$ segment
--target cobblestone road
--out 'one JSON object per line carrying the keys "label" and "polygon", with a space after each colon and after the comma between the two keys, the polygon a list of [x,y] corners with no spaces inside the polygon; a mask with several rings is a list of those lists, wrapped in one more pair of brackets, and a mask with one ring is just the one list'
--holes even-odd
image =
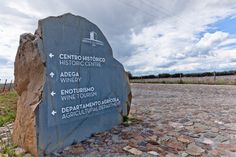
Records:
{"label": "cobblestone road", "polygon": [[154,136],[157,136],[158,145],[156,145],[162,149],[158,153],[164,155],[172,153],[172,156],[185,156],[190,155],[213,156],[229,156],[236,157],[236,86],[224,86],[190,85],[169,85],[135,84],[132,87],[134,95],[132,115],[136,115],[138,118],[143,120],[142,124],[148,124],[145,128],[153,131]]}
{"label": "cobblestone road", "polygon": [[184,157],[196,156],[211,157],[236,157],[236,86],[190,85],[170,85],[148,84],[132,84],[133,99],[131,113],[129,122],[114,128],[110,131],[96,134],[89,139],[84,141],[80,144],[68,147],[57,154],[52,156],[64,156],[68,157],[77,156],[109,156],[113,157],[118,156],[143,156]]}
{"label": "cobblestone road", "polygon": [[[182,157],[191,156],[221,156],[236,157],[236,86],[190,85],[169,85],[147,84],[132,84],[133,98],[131,116],[131,124],[127,127],[123,125],[113,129],[112,131],[94,135],[91,139],[85,141],[80,145],[75,146],[74,151],[78,150],[82,152],[81,156],[141,156],[160,156],[173,157],[178,156]],[[64,152],[63,155],[74,153],[71,148]]]}

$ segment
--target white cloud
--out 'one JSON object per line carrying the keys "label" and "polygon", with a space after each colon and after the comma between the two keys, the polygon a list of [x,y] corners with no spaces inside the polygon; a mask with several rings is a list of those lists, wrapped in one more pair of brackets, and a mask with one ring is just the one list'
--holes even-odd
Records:
{"label": "white cloud", "polygon": [[[236,10],[234,9],[236,1],[224,1],[217,0],[213,1],[191,1],[187,2],[182,10],[177,9],[176,16],[171,16],[162,20],[158,20],[155,25],[145,28],[140,32],[137,33],[133,32],[131,39],[131,43],[137,47],[131,58],[126,61],[125,64],[128,69],[135,69],[135,74],[145,74],[164,72],[206,71],[210,71],[222,68],[221,63],[227,64],[231,67],[231,62],[227,60],[227,57],[232,57],[236,56],[236,48],[230,49],[230,52],[222,48],[230,44],[235,44],[235,38],[226,32],[218,31],[212,33],[208,32],[211,25],[219,20],[236,14]],[[162,66],[168,63],[174,63],[167,66]],[[174,7],[178,8],[179,4]],[[221,55],[218,54],[220,50]],[[202,36],[198,34],[203,34]],[[234,53],[234,56],[231,54]]]}
{"label": "white cloud", "polygon": [[[0,58],[6,58],[14,62],[15,55],[17,50],[20,35],[24,33],[29,32],[33,33],[37,27],[37,23],[39,19],[45,18],[49,16],[57,16],[65,13],[70,12],[74,14],[82,16],[97,24],[106,36],[112,47],[114,52],[114,56],[121,61],[129,57],[131,51],[133,51],[133,47],[129,43],[129,37],[131,30],[131,28],[137,31],[144,27],[146,25],[153,22],[151,17],[133,8],[128,7],[124,3],[120,1],[100,0],[101,1],[93,0],[86,1],[84,0],[69,0],[71,1],[63,0],[49,0],[51,1],[43,0],[20,0],[22,1],[14,0],[9,1],[7,0],[1,0],[0,5],[0,51]],[[11,72],[4,71],[5,75],[13,76]],[[3,73],[0,73],[0,78],[3,77]]]}
{"label": "white cloud", "polygon": [[235,18],[236,14],[235,4],[236,0],[228,0],[224,1],[218,0],[205,1],[193,0],[172,0],[168,1],[164,0],[156,0],[138,1],[132,0],[128,1],[124,0],[115,1],[107,0],[90,0],[86,1],[82,0],[63,0],[59,1],[55,0],[48,1],[44,0],[37,0],[33,1],[29,0],[13,0],[9,1],[5,0],[1,0],[0,11],[0,59],[5,59],[9,61],[8,65],[4,64],[0,62],[0,78],[4,76],[13,76],[13,64],[18,45],[19,38],[20,34],[27,32],[33,33],[37,27],[37,21],[48,16],[53,16],[62,14],[68,12],[83,16],[87,18],[98,25],[106,36],[112,47],[114,52],[114,56],[124,64],[126,68],[134,74],[155,74],[165,72],[192,71],[210,71],[214,69],[232,68],[235,64],[235,59],[236,37],[231,34],[219,30],[214,32],[214,23],[227,17]]}
{"label": "white cloud", "polygon": [[199,55],[203,54],[204,55],[208,55],[208,53],[209,53],[211,49],[213,49],[217,48],[217,46],[228,38],[229,34],[224,32],[216,31],[218,32],[212,33],[205,33],[203,37],[197,42],[194,48],[195,49],[197,50],[198,54]]}
{"label": "white cloud", "polygon": [[38,11],[32,8],[29,3],[26,2],[28,1],[22,1],[12,0],[14,1],[10,1],[7,3],[7,7],[11,8],[19,12],[21,12],[32,17],[39,17],[41,16],[43,12],[40,12],[38,9]]}

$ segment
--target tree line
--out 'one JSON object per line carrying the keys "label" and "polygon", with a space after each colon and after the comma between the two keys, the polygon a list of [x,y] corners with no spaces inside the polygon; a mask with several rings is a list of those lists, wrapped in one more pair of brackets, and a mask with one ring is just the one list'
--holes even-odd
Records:
{"label": "tree line", "polygon": [[129,79],[146,79],[163,78],[171,78],[188,77],[198,77],[215,76],[221,76],[232,75],[236,75],[236,70],[231,70],[231,71],[215,72],[211,72],[195,73],[176,73],[172,74],[168,73],[163,73],[156,75],[147,75],[137,76],[133,76],[131,72],[127,72],[129,77]]}

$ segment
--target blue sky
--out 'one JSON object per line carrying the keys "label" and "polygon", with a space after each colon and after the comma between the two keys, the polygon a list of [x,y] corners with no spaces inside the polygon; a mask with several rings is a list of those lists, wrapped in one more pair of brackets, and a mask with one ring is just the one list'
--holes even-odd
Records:
{"label": "blue sky", "polygon": [[37,0],[33,1],[29,0],[0,0],[0,79],[13,79],[14,64],[14,60],[19,42],[19,35],[28,32],[34,33],[37,28],[37,20],[51,16],[55,16],[70,12],[74,14],[82,16],[97,24],[106,36],[113,49],[114,56],[124,65],[125,69],[129,71],[134,75],[142,75],[164,73],[189,72],[221,71],[226,70],[236,70],[236,0],[213,0],[209,1],[201,0],[98,0],[53,0],[49,1],[45,0]]}
{"label": "blue sky", "polygon": [[221,20],[216,22],[216,23],[213,24],[213,27],[217,27],[215,28],[219,31],[227,32],[231,34],[236,35],[236,17],[228,17],[226,18]]}

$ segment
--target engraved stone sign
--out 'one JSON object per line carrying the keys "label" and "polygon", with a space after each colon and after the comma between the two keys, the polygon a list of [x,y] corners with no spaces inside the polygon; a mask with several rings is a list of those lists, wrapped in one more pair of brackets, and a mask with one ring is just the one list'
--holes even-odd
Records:
{"label": "engraved stone sign", "polygon": [[121,123],[123,116],[128,115],[131,101],[131,92],[127,76],[121,63],[114,59],[111,47],[100,29],[94,24],[82,17],[70,14],[66,14],[58,17],[50,17],[39,21],[39,25],[37,30],[34,35],[30,34],[22,34],[15,62],[15,88],[20,96],[17,106],[17,114],[13,134],[13,141],[32,153],[36,156],[43,156],[89,137],[93,133],[110,129],[114,126]]}

